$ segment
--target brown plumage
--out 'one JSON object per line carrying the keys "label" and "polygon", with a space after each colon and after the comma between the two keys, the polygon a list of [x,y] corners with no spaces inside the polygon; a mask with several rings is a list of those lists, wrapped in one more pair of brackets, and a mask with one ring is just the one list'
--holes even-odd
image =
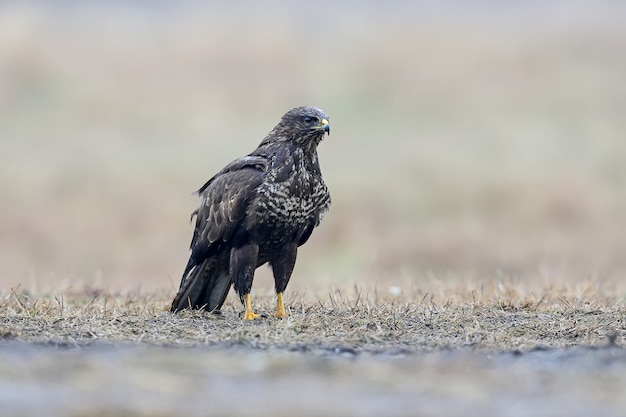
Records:
{"label": "brown plumage", "polygon": [[331,198],[322,177],[318,161],[317,147],[329,130],[328,117],[323,111],[313,107],[298,107],[287,112],[253,152],[230,163],[200,188],[201,205],[192,214],[196,220],[191,246],[191,255],[182,277],[179,290],[172,303],[171,311],[175,312],[186,308],[202,308],[212,312],[222,307],[232,283],[246,308],[244,319],[253,319],[259,317],[251,310],[250,295],[255,269],[268,262],[272,267],[278,304],[276,316],[286,317],[282,296],[291,276],[296,260],[297,248],[305,243],[330,206]]}

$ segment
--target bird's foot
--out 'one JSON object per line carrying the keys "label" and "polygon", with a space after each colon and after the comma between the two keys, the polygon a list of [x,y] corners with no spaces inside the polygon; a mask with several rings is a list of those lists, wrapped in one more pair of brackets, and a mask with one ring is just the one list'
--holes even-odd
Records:
{"label": "bird's foot", "polygon": [[277,310],[275,314],[276,317],[282,319],[287,317],[287,313],[285,308],[284,306],[282,292],[277,294]]}
{"label": "bird's foot", "polygon": [[246,320],[253,320],[258,319],[261,317],[260,315],[255,313],[252,309],[250,294],[245,294],[244,299],[245,311],[243,319]]}
{"label": "bird's foot", "polygon": [[249,310],[245,311],[243,319],[246,320],[251,320],[260,319],[261,317],[261,315],[254,313],[252,310],[248,311]]}
{"label": "bird's foot", "polygon": [[284,308],[278,308],[275,314],[275,317],[282,319],[287,317],[288,316]]}

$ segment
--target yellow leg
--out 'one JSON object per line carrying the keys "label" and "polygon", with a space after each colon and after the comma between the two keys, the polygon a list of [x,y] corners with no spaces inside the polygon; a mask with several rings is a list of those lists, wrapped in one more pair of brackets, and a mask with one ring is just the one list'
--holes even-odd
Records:
{"label": "yellow leg", "polygon": [[275,316],[278,318],[286,318],[287,316],[283,301],[283,293],[281,292],[277,294],[277,310]]}
{"label": "yellow leg", "polygon": [[252,309],[251,302],[250,294],[245,294],[245,300],[244,298],[245,304],[245,309],[244,320],[253,320],[261,317],[259,314],[255,314]]}

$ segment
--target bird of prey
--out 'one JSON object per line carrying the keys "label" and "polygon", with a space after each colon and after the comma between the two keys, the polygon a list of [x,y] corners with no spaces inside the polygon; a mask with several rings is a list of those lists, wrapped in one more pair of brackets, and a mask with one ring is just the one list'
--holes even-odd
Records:
{"label": "bird of prey", "polygon": [[250,295],[255,269],[267,263],[272,267],[277,297],[276,317],[283,318],[287,316],[283,301],[283,294],[289,281],[296,262],[297,249],[309,239],[314,228],[318,226],[331,204],[330,194],[323,180],[318,160],[317,148],[326,134],[330,134],[329,118],[321,109],[307,106],[295,108],[287,112],[253,152],[228,164],[197,191],[201,199],[200,205],[192,214],[196,219],[191,245],[191,254],[183,274],[179,290],[171,306],[172,313],[187,308],[215,311],[221,308],[232,284],[245,307],[244,320],[251,320],[261,317],[253,312]]}

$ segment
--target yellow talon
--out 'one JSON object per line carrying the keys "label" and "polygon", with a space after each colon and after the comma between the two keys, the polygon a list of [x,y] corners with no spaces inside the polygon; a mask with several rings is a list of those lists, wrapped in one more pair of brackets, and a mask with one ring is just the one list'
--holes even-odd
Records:
{"label": "yellow talon", "polygon": [[275,316],[278,318],[286,318],[287,316],[283,301],[283,296],[282,292],[277,294],[277,310]]}
{"label": "yellow talon", "polygon": [[246,294],[245,297],[245,313],[243,319],[246,320],[252,320],[260,318],[260,315],[253,312],[251,305],[251,301],[250,294]]}

